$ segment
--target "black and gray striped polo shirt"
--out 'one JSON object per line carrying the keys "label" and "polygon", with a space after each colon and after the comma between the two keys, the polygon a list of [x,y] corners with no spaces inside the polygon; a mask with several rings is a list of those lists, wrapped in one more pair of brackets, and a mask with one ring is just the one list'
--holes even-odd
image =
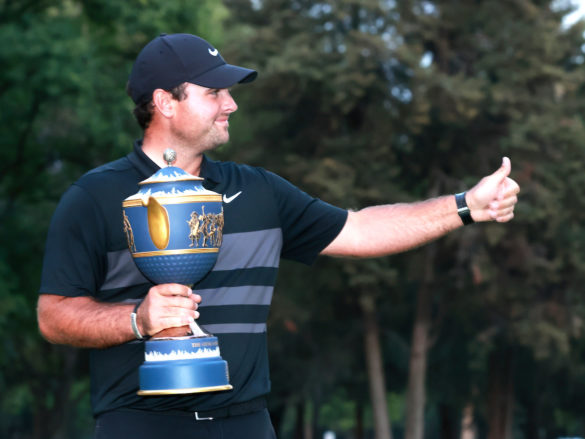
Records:
{"label": "black and gray striped polo shirt", "polygon": [[[308,195],[278,176],[263,169],[227,162],[216,162],[205,158],[201,172],[206,188],[225,195],[223,207],[225,220],[223,241],[215,268],[193,288],[202,296],[199,324],[218,337],[222,356],[229,364],[232,391],[176,396],[137,396],[138,368],[144,360],[144,343],[135,341],[107,349],[91,351],[92,406],[95,415],[118,408],[150,409],[154,410],[177,409],[196,411],[207,410],[249,400],[270,391],[266,338],[266,323],[281,256],[309,264],[337,235],[345,223],[347,212]],[[147,178],[160,168],[141,151],[141,142],[137,140],[133,152],[121,159],[92,170],[77,181],[63,196],[53,217],[47,241],[40,293],[68,296],[91,296],[103,301],[116,302],[144,297],[152,285],[137,269],[128,250],[122,222],[121,201],[138,191],[137,183]]]}

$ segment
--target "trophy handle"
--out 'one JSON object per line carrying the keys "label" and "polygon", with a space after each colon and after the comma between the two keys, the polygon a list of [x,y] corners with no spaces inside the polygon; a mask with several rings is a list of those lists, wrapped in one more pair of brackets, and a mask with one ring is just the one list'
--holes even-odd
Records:
{"label": "trophy handle", "polygon": [[142,205],[147,207],[147,216],[149,233],[153,243],[158,249],[163,250],[168,246],[170,237],[170,224],[168,212],[156,199],[155,197],[149,196],[142,199]]}

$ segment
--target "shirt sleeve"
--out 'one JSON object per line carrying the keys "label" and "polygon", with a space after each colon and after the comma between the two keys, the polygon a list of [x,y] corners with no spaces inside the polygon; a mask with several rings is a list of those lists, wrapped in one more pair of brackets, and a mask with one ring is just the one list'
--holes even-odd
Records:
{"label": "shirt sleeve", "polygon": [[45,250],[40,289],[40,294],[53,294],[71,297],[86,296],[95,296],[103,279],[107,264],[106,259],[106,241],[105,222],[98,206],[89,193],[79,186],[73,185],[62,197],[53,216],[49,229]]}
{"label": "shirt sleeve", "polygon": [[317,198],[312,197],[281,177],[267,171],[267,177],[273,189],[278,207],[283,237],[283,248],[281,253],[282,257],[304,263],[309,265],[313,263],[321,251],[335,239],[345,224],[348,214],[347,210],[336,207]]}

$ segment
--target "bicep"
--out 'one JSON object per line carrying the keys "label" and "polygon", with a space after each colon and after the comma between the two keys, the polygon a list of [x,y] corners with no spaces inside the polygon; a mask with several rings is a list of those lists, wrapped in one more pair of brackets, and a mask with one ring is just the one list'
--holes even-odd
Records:
{"label": "bicep", "polygon": [[359,257],[358,232],[360,230],[358,212],[348,211],[347,219],[342,229],[336,237],[326,248],[321,251],[322,255],[334,256],[355,257]]}

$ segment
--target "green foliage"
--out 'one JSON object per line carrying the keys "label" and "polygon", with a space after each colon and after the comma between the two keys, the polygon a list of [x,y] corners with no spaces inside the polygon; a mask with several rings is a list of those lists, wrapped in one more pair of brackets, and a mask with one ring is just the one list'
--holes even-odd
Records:
{"label": "green foliage", "polygon": [[135,55],[150,39],[162,32],[192,32],[219,42],[222,36],[221,23],[227,12],[219,3],[209,0],[199,1],[196,6],[186,1],[136,0],[126,2],[100,1],[55,0],[31,2],[0,2],[0,36],[3,42],[0,48],[0,104],[3,108],[0,141],[0,232],[0,328],[3,336],[0,357],[0,437],[20,437],[82,437],[90,434],[93,424],[90,413],[87,362],[84,352],[48,345],[38,334],[35,311],[44,243],[50,217],[61,194],[79,176],[93,167],[126,154],[140,132],[131,112],[133,106],[124,89]]}
{"label": "green foliage", "polygon": [[[457,334],[452,330],[440,337],[432,356],[440,359],[448,338],[470,337],[478,357],[470,350],[470,360],[484,372],[490,356],[507,347],[527,347],[534,362],[539,365],[555,365],[556,370],[568,366],[569,353],[574,349],[572,320],[573,308],[567,301],[571,283],[580,281],[583,266],[577,261],[581,238],[581,194],[577,195],[566,178],[580,178],[584,152],[582,114],[579,93],[584,74],[580,53],[582,24],[572,30],[560,31],[560,17],[549,10],[547,5],[482,2],[472,6],[455,5],[448,2],[433,2],[436,8],[425,15],[411,14],[405,6],[407,39],[419,47],[418,54],[427,53],[434,62],[421,66],[410,47],[398,56],[415,71],[411,81],[413,118],[408,124],[411,140],[416,145],[403,156],[409,163],[426,163],[427,167],[406,169],[409,180],[432,175],[433,168],[450,172],[450,176],[463,175],[470,169],[492,173],[502,155],[511,156],[513,165],[513,177],[519,181],[522,191],[515,221],[503,229],[499,224],[466,230],[443,241],[440,259],[449,258],[456,268],[451,268],[452,279],[443,279],[435,296],[440,310],[445,299],[465,302],[466,306],[451,314],[469,333]],[[437,387],[438,395],[449,391],[451,380],[441,380],[431,358],[431,383],[450,382],[445,388]],[[440,176],[446,193],[466,187],[462,183]],[[447,291],[442,285],[466,286],[460,291]],[[457,259],[450,257],[451,245],[459,252]],[[465,312],[473,317],[473,326],[467,326]],[[478,376],[473,374],[470,383],[479,384]],[[529,34],[538,34],[540,38],[528,38]],[[564,195],[571,191],[571,203]]]}
{"label": "green foliage", "polygon": [[[254,3],[234,0],[226,1],[235,19],[230,22],[239,36],[237,61],[260,69],[258,82],[237,91],[240,105],[249,115],[237,114],[232,144],[223,150],[225,157],[260,164],[282,174],[306,190],[342,207],[359,208],[372,204],[411,200],[463,190],[497,168],[504,154],[512,158],[513,176],[523,187],[514,223],[474,226],[439,241],[435,258],[429,262],[420,251],[389,260],[337,262],[331,272],[316,270],[310,279],[323,287],[307,297],[289,278],[295,275],[283,270],[279,292],[304,306],[298,310],[310,326],[332,302],[353,303],[364,287],[380,295],[379,320],[392,323],[388,308],[409,305],[405,292],[415,292],[421,287],[422,267],[432,263],[433,317],[432,337],[437,339],[430,356],[429,389],[431,404],[450,404],[454,411],[488,391],[488,358],[507,347],[520,350],[550,378],[571,366],[570,356],[582,338],[583,301],[576,293],[583,276],[582,187],[585,136],[581,95],[584,76],[581,22],[567,30],[560,26],[563,11],[551,10],[548,2],[365,2],[339,1],[305,2],[277,0]],[[490,409],[480,400],[481,416],[489,423]],[[409,337],[408,325],[401,327],[401,341]],[[387,353],[388,376],[396,376],[397,370],[391,368]],[[553,406],[551,401],[541,401],[540,411]],[[350,325],[359,327],[360,321],[354,317]],[[553,427],[544,420],[539,428]]]}
{"label": "green foliage", "polygon": [[[131,115],[132,105],[123,88],[138,49],[160,32],[195,32],[221,47],[225,59],[260,70],[257,82],[232,90],[241,108],[233,117],[232,142],[216,153],[217,157],[264,166],[332,204],[354,209],[374,204],[409,201],[465,189],[499,165],[502,154],[512,157],[513,176],[523,187],[514,223],[471,226],[438,242],[434,258],[429,263],[425,251],[367,261],[320,260],[312,270],[284,263],[269,323],[274,415],[301,404],[311,409],[315,429],[326,424],[347,431],[355,425],[352,409],[364,406],[366,428],[371,427],[363,353],[363,324],[358,298],[364,291],[377,297],[378,312],[394,429],[401,426],[414,298],[422,286],[423,268],[431,264],[433,325],[428,378],[429,421],[436,425],[445,405],[457,416],[464,405],[473,402],[481,425],[490,422],[486,399],[489,360],[502,352],[513,352],[518,419],[516,430],[531,438],[531,428],[552,435],[577,434],[583,408],[585,303],[582,293],[585,269],[584,196],[583,58],[583,23],[566,29],[559,26],[564,9],[551,9],[548,1],[498,2],[302,0],[223,1],[149,0],[111,1],[48,0],[33,2],[0,2],[0,101],[3,118],[0,146],[0,326],[3,336],[0,357],[0,437],[83,437],[90,429],[86,353],[48,345],[38,335],[34,313],[44,240],[50,216],[60,195],[73,180],[90,168],[125,154],[139,131]],[[44,431],[34,431],[34,425],[46,425]]]}

